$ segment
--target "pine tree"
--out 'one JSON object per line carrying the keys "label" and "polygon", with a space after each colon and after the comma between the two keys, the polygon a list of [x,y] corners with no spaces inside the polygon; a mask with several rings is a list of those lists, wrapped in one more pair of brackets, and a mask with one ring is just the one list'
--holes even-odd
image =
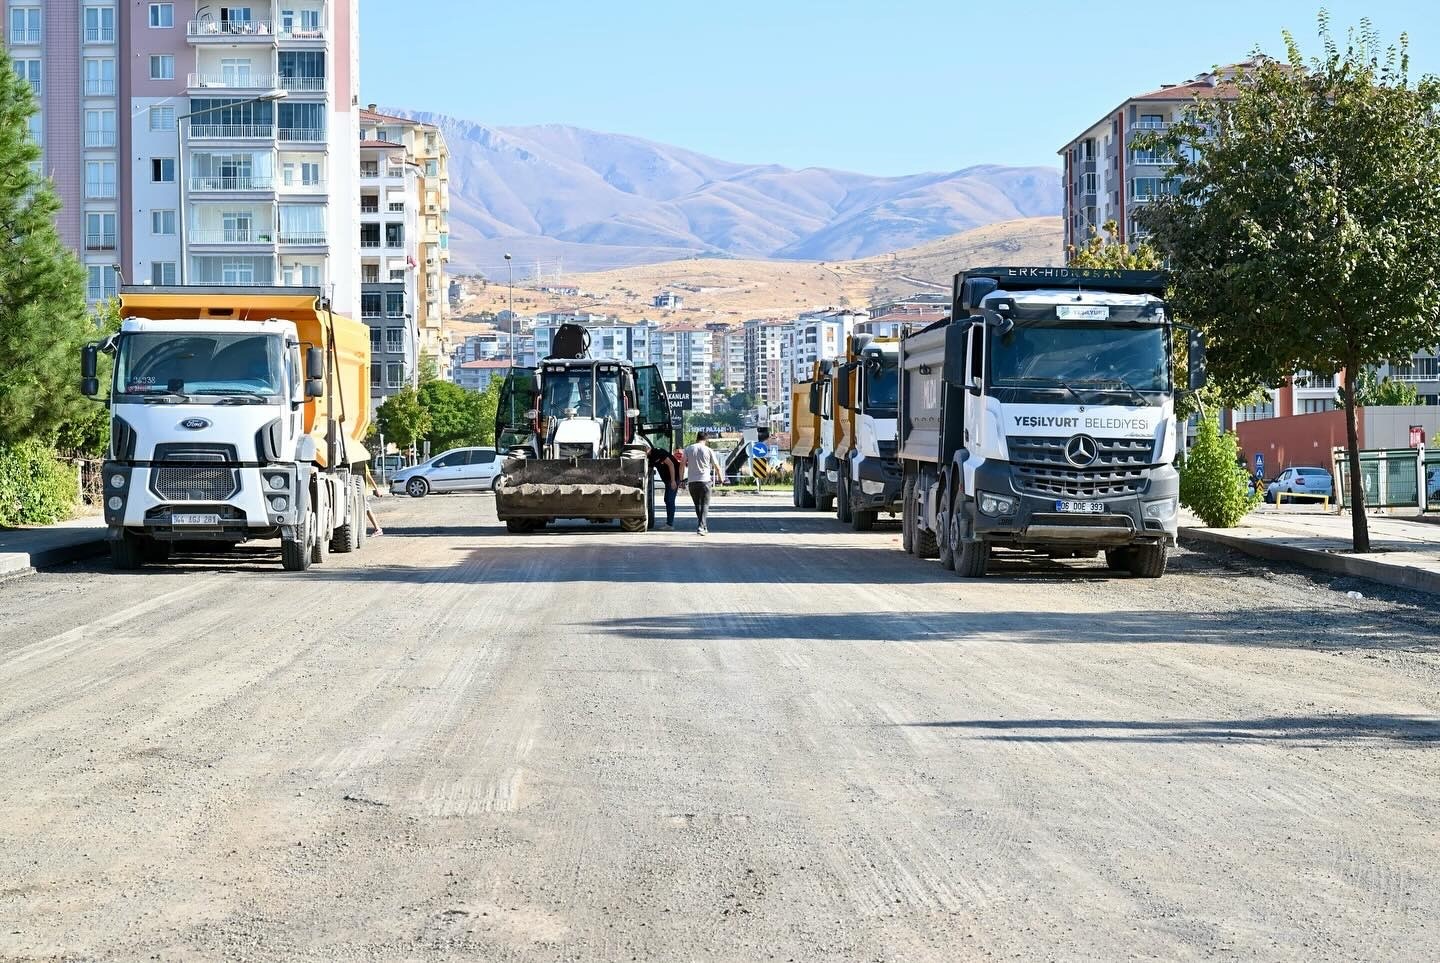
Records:
{"label": "pine tree", "polygon": [[78,393],[80,348],[97,330],[85,304],[85,272],[76,257],[61,241],[54,221],[61,205],[48,179],[34,172],[42,153],[30,136],[28,120],[38,109],[30,84],[16,74],[9,56],[0,50],[0,249],[5,252],[0,261],[0,414],[0,444],[36,439],[50,443],[53,431],[81,402]]}

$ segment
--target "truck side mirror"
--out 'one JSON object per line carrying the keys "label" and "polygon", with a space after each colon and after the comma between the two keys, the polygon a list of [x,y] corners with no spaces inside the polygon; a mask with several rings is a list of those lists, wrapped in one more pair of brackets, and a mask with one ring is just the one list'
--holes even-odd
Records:
{"label": "truck side mirror", "polygon": [[943,381],[957,387],[964,387],[970,382],[967,377],[968,361],[968,352],[971,328],[970,324],[952,324],[945,329],[945,350],[942,373]]}
{"label": "truck side mirror", "polygon": [[808,403],[808,407],[810,414],[815,415],[819,414],[819,388],[818,384],[812,384],[809,389]]}
{"label": "truck side mirror", "polygon": [[316,380],[323,379],[325,372],[325,362],[323,350],[318,347],[309,347],[306,353],[306,380]]}
{"label": "truck side mirror", "polygon": [[850,379],[855,367],[849,363],[841,366],[835,381],[837,403],[840,408],[848,410],[851,406]]}
{"label": "truck side mirror", "polygon": [[1208,380],[1208,373],[1205,354],[1205,341],[1203,335],[1196,330],[1189,333],[1188,346],[1188,388],[1193,391],[1204,387]]}
{"label": "truck side mirror", "polygon": [[81,368],[82,378],[86,380],[96,379],[98,374],[98,344],[91,343],[83,346],[81,356]]}
{"label": "truck side mirror", "polygon": [[323,380],[319,378],[307,378],[304,387],[306,398],[318,398],[323,396],[324,392]]}

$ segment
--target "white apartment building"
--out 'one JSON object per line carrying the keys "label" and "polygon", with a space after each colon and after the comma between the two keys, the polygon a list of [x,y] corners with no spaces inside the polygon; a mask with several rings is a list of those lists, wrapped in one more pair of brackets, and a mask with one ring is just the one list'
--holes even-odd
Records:
{"label": "white apartment building", "polygon": [[691,381],[692,407],[694,411],[710,411],[714,393],[711,373],[714,357],[714,334],[704,327],[682,324],[671,324],[659,327],[652,332],[650,343],[650,362],[660,368],[662,378],[667,381]]}
{"label": "white apartment building", "polygon": [[866,321],[867,314],[850,311],[833,311],[803,314],[794,322],[792,328],[791,370],[794,380],[811,378],[816,361],[841,358],[845,354],[847,338],[856,330],[856,325]]}
{"label": "white apartment building", "polygon": [[732,392],[747,390],[746,379],[747,366],[746,359],[746,330],[742,327],[729,329],[718,336],[720,355],[717,361],[721,366],[723,387]]}
{"label": "white apartment building", "polygon": [[759,404],[767,405],[774,411],[788,405],[791,370],[790,356],[793,343],[793,332],[789,321],[752,319],[744,322],[745,350],[745,390]]}
{"label": "white apartment building", "polygon": [[603,323],[587,323],[568,320],[575,315],[559,315],[563,320],[541,320],[557,317],[555,314],[538,315],[534,330],[535,347],[538,358],[549,357],[553,336],[562,323],[582,323],[589,330],[591,338],[590,353],[593,357],[617,360],[627,360],[640,364],[650,364],[651,337],[654,326],[649,321],[625,322],[611,320],[599,315],[585,315],[592,318],[599,317]]}

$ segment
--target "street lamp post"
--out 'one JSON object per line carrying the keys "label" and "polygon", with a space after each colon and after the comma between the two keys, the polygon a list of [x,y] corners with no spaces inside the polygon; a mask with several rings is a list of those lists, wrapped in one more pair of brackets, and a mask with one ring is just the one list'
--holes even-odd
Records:
{"label": "street lamp post", "polygon": [[180,285],[185,285],[187,256],[186,247],[186,222],[188,217],[187,198],[187,184],[184,174],[184,147],[182,122],[198,116],[225,109],[257,103],[277,101],[289,96],[285,89],[274,89],[255,97],[187,113],[176,117],[176,174],[179,190],[179,209],[177,213],[177,228],[180,247],[178,278]]}
{"label": "street lamp post", "polygon": [[510,343],[512,368],[516,366],[517,356],[515,315],[513,304],[513,262],[511,253],[505,253],[504,257],[509,273],[509,294],[508,298],[509,308],[510,332],[511,338]]}

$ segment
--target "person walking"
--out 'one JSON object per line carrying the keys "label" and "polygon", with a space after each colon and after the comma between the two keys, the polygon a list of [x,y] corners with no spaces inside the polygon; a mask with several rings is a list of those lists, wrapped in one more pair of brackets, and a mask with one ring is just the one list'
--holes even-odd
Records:
{"label": "person walking", "polygon": [[678,491],[681,474],[681,470],[675,453],[652,445],[647,454],[647,458],[650,466],[664,485],[664,500],[666,515],[665,529],[673,531]]}
{"label": "person walking", "polygon": [[707,444],[707,432],[699,431],[694,444],[684,449],[684,456],[688,489],[697,514],[697,534],[703,536],[708,534],[708,511],[712,483],[719,480],[720,471],[717,457]]}
{"label": "person walking", "polygon": [[374,513],[371,501],[372,497],[384,497],[368,467],[362,468],[365,494],[364,502],[366,521],[371,528],[370,537],[378,537],[384,534],[383,529]]}

